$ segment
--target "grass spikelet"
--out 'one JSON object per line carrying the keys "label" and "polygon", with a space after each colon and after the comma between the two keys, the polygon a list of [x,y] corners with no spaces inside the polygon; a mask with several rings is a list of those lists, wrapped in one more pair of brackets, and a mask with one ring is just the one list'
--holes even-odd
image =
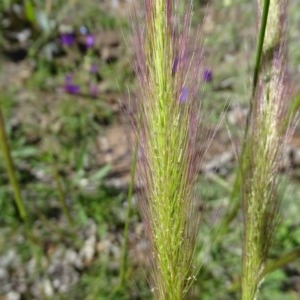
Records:
{"label": "grass spikelet", "polygon": [[195,51],[188,53],[188,39],[190,20],[191,6],[188,7],[179,31],[173,21],[178,1],[145,0],[146,18],[146,26],[144,31],[139,27],[139,45],[141,49],[138,55],[139,82],[142,94],[139,105],[142,112],[141,144],[142,148],[141,172],[146,183],[146,194],[147,202],[143,217],[149,226],[154,255],[153,282],[153,289],[157,299],[186,299],[192,280],[192,263],[196,236],[197,216],[193,216],[192,192],[193,180],[195,176],[195,155],[194,148],[198,119],[198,111],[194,109],[194,101],[199,82],[199,69],[200,56],[196,56]]}
{"label": "grass spikelet", "polygon": [[249,300],[256,299],[258,288],[263,279],[264,270],[278,220],[279,211],[278,178],[277,174],[283,146],[288,135],[282,136],[282,124],[285,101],[287,97],[287,91],[285,54],[285,45],[282,34],[284,27],[286,1],[271,1],[270,5],[262,58],[257,86],[253,98],[249,132],[246,138],[245,149],[241,162],[244,224],[244,240],[242,274],[242,300]]}

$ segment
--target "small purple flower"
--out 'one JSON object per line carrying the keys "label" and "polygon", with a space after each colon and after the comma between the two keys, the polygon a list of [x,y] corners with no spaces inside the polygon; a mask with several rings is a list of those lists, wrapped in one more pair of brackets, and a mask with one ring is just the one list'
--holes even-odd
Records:
{"label": "small purple flower", "polygon": [[67,75],[65,78],[64,90],[66,93],[73,94],[78,94],[79,92],[79,86],[74,84],[72,80],[72,79],[71,75]]}
{"label": "small purple flower", "polygon": [[62,34],[60,38],[60,41],[63,46],[69,46],[73,45],[75,41],[75,37],[73,33],[64,33],[66,34]]}
{"label": "small purple flower", "polygon": [[64,88],[66,93],[73,94],[78,94],[79,92],[79,88],[78,86],[73,84],[68,84],[70,85],[65,85]]}
{"label": "small purple flower", "polygon": [[207,69],[206,68],[203,72],[203,78],[204,82],[211,82],[213,78],[213,74],[211,70]]}
{"label": "small purple flower", "polygon": [[88,34],[87,36],[86,34],[85,40],[85,44],[87,48],[92,48],[94,46],[95,42],[95,38],[92,34]]}
{"label": "small purple flower", "polygon": [[188,89],[185,87],[183,87],[181,93],[180,99],[180,103],[182,103],[186,102],[188,94]]}

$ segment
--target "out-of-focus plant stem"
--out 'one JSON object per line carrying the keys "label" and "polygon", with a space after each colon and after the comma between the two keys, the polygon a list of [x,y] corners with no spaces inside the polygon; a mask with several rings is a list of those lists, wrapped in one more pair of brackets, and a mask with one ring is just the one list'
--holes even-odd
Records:
{"label": "out-of-focus plant stem", "polygon": [[273,260],[267,264],[265,269],[262,275],[263,277],[268,274],[276,270],[277,270],[285,265],[294,261],[300,258],[300,248],[296,248],[298,249],[295,249],[290,252],[283,255],[278,258]]}
{"label": "out-of-focus plant stem", "polygon": [[45,10],[46,12],[47,17],[49,18],[52,10],[53,4],[53,0],[46,0]]}
{"label": "out-of-focus plant stem", "polygon": [[[297,248],[288,253],[284,254],[276,259],[275,259],[270,262],[268,262],[263,273],[262,274],[262,278],[271,273],[294,261],[300,258],[300,248]],[[240,281],[236,282],[235,282],[226,290],[231,293],[236,292],[240,289],[241,285]]]}
{"label": "out-of-focus plant stem", "polygon": [[27,220],[27,215],[24,204],[21,194],[21,192],[18,181],[16,176],[16,172],[12,156],[11,155],[11,151],[5,129],[5,123],[1,105],[0,106],[0,140],[3,157],[7,172],[14,195],[15,202],[19,216],[25,223]]}
{"label": "out-of-focus plant stem", "polygon": [[[119,277],[119,285],[117,286],[121,287],[124,286],[126,274],[127,267],[128,251],[128,246],[129,228],[132,205],[133,189],[137,163],[138,153],[138,148],[140,140],[138,135],[135,142],[133,155],[133,159],[131,167],[130,182],[127,195],[127,203],[126,216],[123,237],[123,241],[121,253],[121,263]],[[139,121],[139,126],[140,128],[141,118],[141,114],[140,112]]]}
{"label": "out-of-focus plant stem", "polygon": [[61,182],[61,180],[56,167],[54,165],[53,168],[53,175],[56,185],[58,194],[58,198],[61,205],[62,210],[67,219],[70,226],[74,226],[74,222],[67,206],[66,199]]}

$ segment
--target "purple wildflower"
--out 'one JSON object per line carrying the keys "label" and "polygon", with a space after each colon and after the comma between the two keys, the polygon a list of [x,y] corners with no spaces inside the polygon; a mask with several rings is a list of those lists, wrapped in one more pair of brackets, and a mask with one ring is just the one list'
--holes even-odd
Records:
{"label": "purple wildflower", "polygon": [[87,48],[91,48],[93,47],[95,43],[95,39],[94,35],[90,34],[88,34],[87,36],[86,34],[85,43],[85,44]]}
{"label": "purple wildflower", "polygon": [[213,74],[211,70],[207,69],[206,68],[203,72],[203,78],[204,82],[211,82],[213,78]]}
{"label": "purple wildflower", "polygon": [[79,86],[74,84],[72,80],[72,79],[71,75],[67,75],[65,78],[64,90],[66,93],[73,94],[78,94],[79,92]]}
{"label": "purple wildflower", "polygon": [[73,45],[75,41],[75,37],[73,33],[64,33],[66,34],[62,34],[60,38],[60,41],[63,46],[69,46]]}
{"label": "purple wildflower", "polygon": [[78,94],[79,92],[79,86],[78,86],[74,84],[66,84],[64,87],[65,92],[71,94]]}

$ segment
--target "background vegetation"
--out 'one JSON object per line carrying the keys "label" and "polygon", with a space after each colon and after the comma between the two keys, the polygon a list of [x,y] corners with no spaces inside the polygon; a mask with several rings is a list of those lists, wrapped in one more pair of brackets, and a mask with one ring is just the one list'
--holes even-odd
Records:
{"label": "background vegetation", "polygon": [[[134,50],[131,46],[131,13],[129,1],[60,1],[17,1],[7,0],[0,3],[0,42],[1,48],[0,99],[5,121],[6,129],[28,219],[25,225],[20,219],[14,203],[14,198],[2,158],[0,164],[0,296],[4,299],[151,299],[152,295],[147,283],[147,268],[149,249],[134,197],[130,223],[128,250],[128,268],[125,275],[126,283],[117,289],[127,203],[126,195],[130,176],[132,134],[130,124],[131,100],[136,94],[134,67],[132,61]],[[203,85],[199,94],[204,100],[203,108],[208,116],[205,129],[208,133],[217,130],[195,187],[199,200],[199,210],[207,208],[201,224],[196,259],[197,266],[202,265],[194,286],[194,299],[239,299],[239,281],[241,261],[242,216],[239,212],[232,221],[228,232],[220,233],[217,239],[213,239],[212,228],[219,230],[218,222],[230,204],[228,198],[236,164],[236,153],[247,113],[256,39],[256,18],[255,3],[244,0],[210,1],[208,6],[202,1],[195,1],[194,26],[201,25],[205,57],[204,67],[211,72],[212,78]],[[299,220],[300,206],[299,172],[300,162],[299,132],[297,129],[282,162],[282,177],[287,183],[287,191],[284,196],[281,221],[271,253],[271,259],[300,246]],[[296,261],[270,274],[261,287],[260,299],[299,299],[300,287],[300,263]],[[300,64],[299,39],[300,13],[298,0],[291,0],[288,19],[289,24],[287,42],[289,46],[290,62],[289,68],[294,91],[299,90]],[[222,123],[218,123],[222,111],[224,115]],[[143,188],[137,185],[135,191]]]}

